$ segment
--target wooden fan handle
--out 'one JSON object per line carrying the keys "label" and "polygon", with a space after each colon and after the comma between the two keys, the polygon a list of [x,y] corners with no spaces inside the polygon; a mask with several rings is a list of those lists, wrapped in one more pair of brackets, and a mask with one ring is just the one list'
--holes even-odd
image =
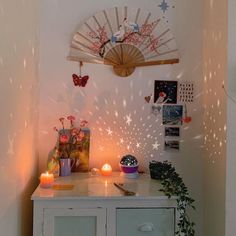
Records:
{"label": "wooden fan handle", "polygon": [[115,65],[114,68],[118,69],[118,68],[122,69],[120,68],[126,68],[139,67],[148,66],[157,65],[172,64],[179,63],[179,59],[177,58],[175,59],[164,60],[152,61],[145,62],[135,63],[131,63],[120,65]]}

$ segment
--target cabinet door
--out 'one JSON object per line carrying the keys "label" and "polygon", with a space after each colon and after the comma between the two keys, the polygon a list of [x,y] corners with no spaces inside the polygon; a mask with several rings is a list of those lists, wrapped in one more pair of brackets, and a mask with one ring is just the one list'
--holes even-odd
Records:
{"label": "cabinet door", "polygon": [[151,236],[175,236],[175,208],[141,208],[137,209],[133,208],[134,209],[117,209],[117,236],[146,236],[144,235]]}
{"label": "cabinet door", "polygon": [[106,236],[106,209],[44,209],[44,222],[43,224],[44,236]]}

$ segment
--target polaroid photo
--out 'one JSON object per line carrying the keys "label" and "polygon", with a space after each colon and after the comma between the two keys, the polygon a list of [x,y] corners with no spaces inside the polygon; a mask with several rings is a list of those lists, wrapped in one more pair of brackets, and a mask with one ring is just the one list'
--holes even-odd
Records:
{"label": "polaroid photo", "polygon": [[163,125],[182,125],[183,115],[183,106],[181,105],[163,105]]}
{"label": "polaroid photo", "polygon": [[177,97],[178,89],[177,91],[178,83],[177,81],[172,81],[156,80],[154,86],[154,103],[158,103],[161,104],[165,103],[170,104],[176,104],[177,102]]}
{"label": "polaroid photo", "polygon": [[172,151],[176,152],[174,151],[179,151],[180,147],[180,142],[177,140],[165,140],[164,146],[164,150],[167,151]]}
{"label": "polaroid photo", "polygon": [[176,138],[180,137],[180,127],[165,127],[165,137],[176,137]]}

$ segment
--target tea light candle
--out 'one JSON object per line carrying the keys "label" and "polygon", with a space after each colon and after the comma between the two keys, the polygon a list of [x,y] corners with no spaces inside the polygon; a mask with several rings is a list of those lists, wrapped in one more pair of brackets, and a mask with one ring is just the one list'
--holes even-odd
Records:
{"label": "tea light candle", "polygon": [[106,164],[103,165],[101,169],[101,174],[104,176],[108,176],[112,174],[112,169],[111,165],[110,165],[106,163]]}
{"label": "tea light candle", "polygon": [[40,177],[40,187],[43,188],[48,188],[52,187],[52,186],[54,182],[54,178],[53,174],[49,174],[47,171],[46,173],[42,173]]}

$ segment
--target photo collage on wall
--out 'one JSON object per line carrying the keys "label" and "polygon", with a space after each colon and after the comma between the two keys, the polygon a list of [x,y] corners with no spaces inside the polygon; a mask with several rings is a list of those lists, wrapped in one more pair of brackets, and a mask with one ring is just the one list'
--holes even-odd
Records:
{"label": "photo collage on wall", "polygon": [[[180,147],[180,133],[181,127],[183,123],[187,123],[186,120],[187,112],[187,107],[186,103],[192,103],[194,100],[194,84],[191,82],[184,82],[159,80],[155,80],[154,87],[154,93],[153,104],[151,107],[151,113],[156,116],[161,114],[162,118],[162,123],[164,126],[164,134],[165,138],[164,145],[164,151],[179,151]],[[146,102],[150,102],[152,95],[145,97]],[[188,119],[190,121],[192,120]],[[188,118],[192,117],[187,117]]]}

